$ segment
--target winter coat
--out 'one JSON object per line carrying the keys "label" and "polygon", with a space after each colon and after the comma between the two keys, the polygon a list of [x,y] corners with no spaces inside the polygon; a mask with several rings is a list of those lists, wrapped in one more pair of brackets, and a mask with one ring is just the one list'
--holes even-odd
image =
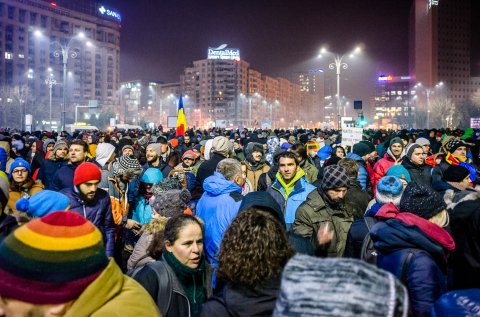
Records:
{"label": "winter coat", "polygon": [[276,175],[278,171],[278,166],[275,165],[269,168],[271,169],[266,173],[260,175],[258,182],[257,191],[266,191],[273,183],[276,179]]}
{"label": "winter coat", "polygon": [[69,163],[66,164],[58,168],[54,175],[52,183],[52,190],[57,191],[67,188],[73,189],[74,185],[73,183],[74,173],[78,165]]}
{"label": "winter coat", "polygon": [[203,185],[206,178],[212,176],[216,170],[216,168],[218,164],[221,160],[225,159],[226,157],[218,153],[214,152],[210,154],[210,159],[207,160],[202,163],[198,169],[196,177],[195,191],[198,191],[200,194],[203,193]]}
{"label": "winter coat", "polygon": [[93,200],[91,201],[84,201],[76,188],[74,189],[67,188],[62,190],[61,193],[67,196],[70,200],[70,210],[84,217],[90,221],[99,229],[102,234],[105,245],[107,256],[113,256],[114,252],[115,236],[116,226],[113,220],[113,218],[110,200],[107,192],[99,188],[97,190]]}
{"label": "winter coat", "polygon": [[306,180],[311,184],[312,184],[316,181],[318,177],[319,171],[312,162],[310,162],[308,158],[304,162],[300,164],[300,166],[304,171]]}
{"label": "winter coat", "polygon": [[60,159],[52,160],[48,159],[44,160],[40,168],[39,172],[37,176],[37,180],[41,181],[47,190],[52,190],[53,188],[53,182],[56,171],[67,164],[67,161],[63,159],[59,158]]}
{"label": "winter coat", "polygon": [[388,170],[391,166],[395,165],[396,161],[394,158],[393,154],[391,154],[391,152],[390,147],[385,154],[382,159],[381,159],[375,164],[374,169],[374,174],[372,178],[372,186],[374,190],[374,194],[376,192],[376,188],[378,183],[381,178],[385,176]]}
{"label": "winter coat", "polygon": [[[139,191],[135,197],[133,210],[132,219],[138,222],[142,225],[148,223],[152,219],[153,211],[149,203]],[[148,168],[144,173],[140,179],[140,182],[153,184],[157,183],[163,179],[163,175],[160,173],[156,173],[156,169]]]}
{"label": "winter coat", "polygon": [[449,263],[453,272],[453,289],[480,288],[480,192],[472,189],[466,190],[456,194],[450,190],[446,192],[444,198],[447,204],[447,208],[450,218],[450,225],[451,233],[455,241],[456,246],[455,250],[449,259]]}
{"label": "winter coat", "polygon": [[347,210],[348,214],[354,216],[354,218],[358,218],[359,216],[364,214],[370,201],[370,195],[365,192],[362,188],[360,184],[357,179],[350,178],[350,182],[348,190],[345,196],[345,209]]}
{"label": "winter coat", "polygon": [[332,231],[333,229],[334,235],[332,241],[326,246],[327,248],[326,252],[328,257],[339,257],[343,256],[348,232],[353,221],[353,217],[347,213],[345,209],[333,209],[324,199],[318,189],[309,193],[305,202],[300,205],[296,211],[295,220],[293,226],[293,232],[304,237],[313,240],[316,244],[316,234],[322,224],[329,223]]}
{"label": "winter coat", "polygon": [[266,173],[270,170],[270,166],[265,162],[260,162],[257,166],[253,166],[249,161],[245,160],[246,170],[246,174],[247,178],[250,182],[252,185],[252,191],[257,191],[259,179],[262,174]]}
{"label": "winter coat", "polygon": [[161,157],[160,158],[160,162],[158,166],[153,166],[148,163],[148,162],[143,165],[143,168],[144,172],[149,168],[156,168],[160,170],[162,172],[163,178],[167,178],[170,172],[173,168],[174,167],[169,166],[166,162],[165,163]]}
{"label": "winter coat", "polygon": [[453,291],[446,293],[439,298],[435,303],[431,312],[431,317],[455,317],[474,316],[478,316],[480,304],[480,289],[470,289]]}
{"label": "winter coat", "polygon": [[[302,176],[296,182],[294,178],[295,183],[293,189],[288,197],[286,197],[286,193],[284,189],[278,179],[280,173],[277,173],[277,177],[271,187],[266,190],[276,200],[280,207],[285,217],[285,222],[287,227],[287,231],[290,231],[291,227],[294,222],[296,212],[298,208],[307,198],[310,193],[315,190],[315,186],[309,184],[307,180]],[[297,174],[299,173],[297,170]]]}
{"label": "winter coat", "polygon": [[223,317],[228,316],[235,317],[250,316],[248,317],[272,316],[280,288],[280,277],[272,279],[253,289],[248,289],[241,287],[236,287],[228,283],[220,294],[215,296],[204,304],[200,317]]}
{"label": "winter coat", "polygon": [[11,213],[15,214],[19,212],[18,211],[15,206],[17,201],[26,195],[31,196],[43,190],[44,186],[40,183],[35,182],[32,180],[30,180],[22,186],[21,190],[19,189],[12,190],[12,187],[9,188],[9,198],[7,204],[8,207]]}
{"label": "winter coat", "polygon": [[426,164],[425,163],[419,166],[413,163],[406,155],[403,159],[402,164],[409,173],[412,182],[415,182],[432,188],[432,175],[431,177],[432,167]]}
{"label": "winter coat", "polygon": [[365,161],[358,155],[352,152],[346,155],[346,158],[348,158],[352,159],[356,161],[359,168],[357,179],[361,185],[361,188],[367,192],[367,188],[372,186],[370,179],[370,176],[367,170]]}
{"label": "winter coat", "polygon": [[[165,265],[161,267],[169,271],[169,276],[171,276],[171,291],[165,296],[161,296],[159,300],[166,301],[170,301],[168,313],[162,312],[164,317],[191,317],[190,306],[189,300],[174,270],[167,262],[163,256],[159,261],[163,261]],[[147,265],[137,273],[134,278],[146,289],[151,298],[158,300],[159,283],[164,282],[158,280],[157,273]],[[207,298],[212,295],[212,288],[210,287],[212,278],[212,271],[211,267],[207,265],[205,270],[204,279],[204,285],[206,289]],[[157,307],[163,307],[167,304],[157,302]],[[199,284],[198,287],[202,287]]]}
{"label": "winter coat", "polygon": [[474,164],[468,158],[466,162],[459,162],[456,158],[449,154],[445,155],[440,162],[433,170],[432,175],[432,186],[435,190],[440,191],[445,191],[450,188],[444,184],[447,184],[443,180],[443,175],[447,168],[451,165],[462,165],[466,167],[471,171],[471,176],[473,170],[475,170],[474,175],[476,185],[480,185],[480,172]]}
{"label": "winter coat", "polygon": [[[410,308],[414,316],[428,316],[434,302],[447,290],[446,267],[446,250],[453,250],[455,246],[452,238],[444,229],[424,219],[409,213],[400,213],[392,203],[384,205],[377,213],[376,217],[383,220],[374,225],[370,233],[375,248],[378,252],[377,265],[380,268],[390,272],[402,281],[407,287],[411,304]],[[396,215],[397,219],[392,219],[391,214]],[[407,257],[410,257],[410,263],[407,262]]]}
{"label": "winter coat", "polygon": [[108,265],[103,271],[85,290],[77,299],[72,302],[72,306],[68,309],[64,317],[75,317],[88,316],[93,317],[116,316],[161,316],[155,303],[144,288],[132,279],[124,275],[113,259],[111,259]]}
{"label": "winter coat", "polygon": [[112,168],[108,173],[102,173],[102,179],[98,187],[108,192],[110,198],[111,204],[111,208],[113,216],[114,223],[121,226],[123,217],[128,215],[129,210],[130,206],[128,199],[128,195],[129,189],[130,184],[126,183],[123,189],[120,186],[118,177],[114,177],[113,170]]}
{"label": "winter coat", "polygon": [[216,268],[217,259],[215,257],[219,250],[222,238],[225,231],[237,214],[243,197],[241,194],[242,190],[238,185],[228,180],[220,173],[215,172],[212,176],[206,178],[203,184],[204,193],[198,202],[196,208],[196,215],[204,221],[204,248],[209,262]]}

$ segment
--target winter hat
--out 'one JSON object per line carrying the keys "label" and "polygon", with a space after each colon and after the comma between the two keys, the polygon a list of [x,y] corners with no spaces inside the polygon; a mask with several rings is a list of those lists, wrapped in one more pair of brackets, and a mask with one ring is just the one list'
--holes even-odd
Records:
{"label": "winter hat", "polygon": [[283,142],[285,143],[282,143],[280,148],[282,149],[280,150],[289,150],[287,149],[291,148],[292,144],[288,142]]}
{"label": "winter hat", "polygon": [[10,168],[10,172],[9,170],[10,178],[11,178],[13,170],[18,167],[23,167],[27,169],[28,173],[32,172],[31,171],[30,165],[27,161],[22,158],[17,158],[11,163]]}
{"label": "winter hat", "polygon": [[134,152],[135,151],[133,146],[128,144],[122,147],[122,154],[125,149],[130,149]]}
{"label": "winter hat", "polygon": [[329,165],[324,170],[324,176],[322,180],[321,187],[322,189],[327,190],[342,187],[349,187],[349,179],[346,171],[344,167],[337,165]]}
{"label": "winter hat", "polygon": [[159,193],[159,194],[154,196],[150,201],[150,205],[156,212],[162,216],[167,217],[172,217],[181,214],[185,211],[187,204],[191,200],[191,196],[189,191],[185,189],[181,190],[175,189],[171,190]]}
{"label": "winter hat", "polygon": [[465,147],[467,146],[465,143],[454,138],[453,138],[447,142],[445,146],[446,150],[451,153],[455,152],[458,148],[463,146]]}
{"label": "winter hat", "polygon": [[361,141],[353,145],[352,153],[353,151],[353,153],[358,155],[358,156],[362,157],[375,151],[375,147],[374,144],[368,141]]}
{"label": "winter hat", "polygon": [[466,178],[470,176],[470,172],[466,167],[458,165],[449,165],[447,169],[445,171],[443,175],[443,180],[447,182],[461,182]]}
{"label": "winter hat", "polygon": [[115,148],[112,144],[108,143],[101,143],[97,145],[96,152],[96,159],[95,159],[99,164],[100,166],[104,166],[112,154],[115,150]]}
{"label": "winter hat", "polygon": [[6,208],[7,204],[9,197],[9,185],[8,176],[2,171],[0,171],[0,203],[2,207],[2,209],[0,209],[0,216],[5,206]]}
{"label": "winter hat", "polygon": [[321,149],[320,148],[319,144],[316,141],[310,140],[312,141],[308,141],[306,144],[307,151],[314,151],[319,152],[317,151]]}
{"label": "winter hat", "polygon": [[173,138],[168,141],[170,144],[172,148],[173,149],[174,149],[178,146],[179,142],[178,139],[174,138]]}
{"label": "winter hat", "polygon": [[409,183],[411,182],[411,178],[409,173],[407,169],[402,165],[393,165],[388,169],[386,175],[384,176],[394,176],[401,179],[405,180],[408,184]]}
{"label": "winter hat", "polygon": [[151,190],[154,196],[160,195],[160,193],[172,190],[179,190],[183,189],[183,187],[181,183],[178,179],[170,177],[169,178],[165,178],[160,181],[152,186]]}
{"label": "winter hat", "polygon": [[213,141],[213,139],[208,139],[210,140],[205,141],[204,150],[204,156],[206,160],[208,160],[210,159],[210,155],[212,151]]}
{"label": "winter hat", "polygon": [[45,153],[47,152],[47,148],[49,144],[55,144],[55,141],[52,139],[48,138],[44,141],[43,142],[43,152]]}
{"label": "winter hat", "polygon": [[445,209],[446,209],[446,204],[443,199],[442,196],[430,187],[411,181],[405,189],[400,202],[399,208],[401,212],[409,212],[425,219],[429,219]]}
{"label": "winter hat", "polygon": [[403,184],[399,178],[394,176],[384,176],[378,181],[377,188],[375,198],[376,201],[381,204],[394,203],[397,207],[400,203],[400,200],[404,191]]}
{"label": "winter hat", "polygon": [[418,138],[415,143],[421,146],[428,145],[430,145],[430,141],[428,139],[421,137],[422,138]]}
{"label": "winter hat", "polygon": [[197,156],[196,156],[195,152],[191,150],[187,150],[182,156],[182,160],[186,159],[184,158],[189,158],[193,160],[195,160]]}
{"label": "winter hat", "polygon": [[4,298],[10,298],[34,304],[59,304],[68,302],[78,298],[87,287],[99,276],[109,263],[102,240],[102,234],[94,225],[83,217],[74,212],[56,211],[44,217],[35,219],[20,227],[6,238],[0,246],[0,296]]}
{"label": "winter hat", "polygon": [[70,203],[69,198],[65,195],[61,193],[55,191],[47,190],[43,190],[39,192],[28,198],[22,198],[17,201],[15,208],[20,211],[26,212],[30,217],[42,217],[47,215],[52,212],[62,210],[66,210]]}
{"label": "winter hat", "polygon": [[407,146],[405,156],[409,159],[411,159],[411,157],[413,154],[415,149],[420,148],[423,152],[422,146],[416,143],[413,143]]}
{"label": "winter hat", "polygon": [[162,144],[160,143],[152,143],[147,146],[146,150],[151,149],[159,156],[162,154]]}
{"label": "winter hat", "polygon": [[75,187],[83,183],[95,180],[101,181],[101,171],[99,167],[95,164],[90,162],[86,162],[82,163],[75,169],[73,181]]}
{"label": "winter hat", "polygon": [[397,144],[397,143],[401,145],[403,149],[404,145],[402,138],[398,137],[395,137],[391,139],[389,145],[389,147],[390,149],[393,144]]}
{"label": "winter hat", "polygon": [[315,316],[323,316],[338,317],[342,316],[381,317],[408,316],[408,293],[404,286],[390,273],[357,259],[335,258],[320,258],[301,254],[297,254],[289,260],[282,274],[281,287],[273,314],[274,317]]}
{"label": "winter hat", "polygon": [[117,176],[122,175],[128,177],[134,177],[140,175],[142,171],[142,167],[135,156],[131,155],[122,155],[119,160],[115,162],[112,164],[113,172],[114,176]]}
{"label": "winter hat", "polygon": [[226,157],[229,157],[233,150],[233,145],[226,137],[222,136],[218,136],[213,139],[212,147],[212,151],[220,154]]}
{"label": "winter hat", "polygon": [[273,214],[281,223],[285,228],[285,218],[281,209],[279,205],[275,199],[271,195],[265,191],[256,191],[249,193],[243,198],[239,208],[238,214],[239,213],[246,210],[252,207],[257,207],[263,210],[267,210]]}
{"label": "winter hat", "polygon": [[63,141],[65,140],[60,140],[55,143],[54,148],[52,152],[52,153],[56,153],[56,151],[57,151],[61,148],[67,148],[67,150],[69,146],[68,146],[67,142]]}

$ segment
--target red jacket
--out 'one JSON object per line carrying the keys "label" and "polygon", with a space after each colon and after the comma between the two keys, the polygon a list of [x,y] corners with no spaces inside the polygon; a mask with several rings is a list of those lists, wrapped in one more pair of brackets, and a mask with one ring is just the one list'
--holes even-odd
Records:
{"label": "red jacket", "polygon": [[374,173],[371,177],[371,181],[374,192],[375,194],[376,192],[376,188],[379,181],[382,177],[384,177],[388,169],[395,164],[396,161],[394,160],[390,154],[389,155],[390,150],[388,150],[385,154],[383,158],[378,161],[375,165],[373,169]]}

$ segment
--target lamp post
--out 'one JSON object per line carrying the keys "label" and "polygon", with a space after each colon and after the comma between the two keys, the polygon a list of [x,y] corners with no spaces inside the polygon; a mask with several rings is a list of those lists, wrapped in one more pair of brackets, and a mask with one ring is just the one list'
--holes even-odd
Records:
{"label": "lamp post", "polygon": [[321,58],[326,54],[333,55],[334,59],[328,66],[330,70],[335,70],[336,74],[336,100],[337,106],[338,128],[340,128],[341,122],[341,116],[340,83],[340,79],[341,69],[345,70],[350,66],[343,60],[347,56],[351,58],[356,54],[361,52],[360,47],[356,47],[352,53],[346,54],[341,55],[328,52],[325,48],[322,48],[318,57]]}
{"label": "lamp post", "polygon": [[435,89],[440,88],[445,84],[443,82],[439,82],[432,88],[425,87],[421,84],[423,83],[417,83],[414,87],[414,89],[424,88],[423,89],[426,95],[427,107],[427,129],[431,128],[430,127],[430,95],[433,94]]}
{"label": "lamp post", "polygon": [[46,80],[45,78],[45,83],[49,88],[49,114],[50,130],[52,130],[52,92],[53,86],[57,84],[56,80],[54,78],[52,73],[49,73],[49,75]]}

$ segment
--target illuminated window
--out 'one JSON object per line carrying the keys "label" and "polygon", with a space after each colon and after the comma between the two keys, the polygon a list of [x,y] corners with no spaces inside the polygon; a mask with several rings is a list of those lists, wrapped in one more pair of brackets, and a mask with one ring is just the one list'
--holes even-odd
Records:
{"label": "illuminated window", "polygon": [[18,54],[18,56],[20,59],[24,59],[25,58],[24,54]]}
{"label": "illuminated window", "polygon": [[13,53],[9,52],[5,52],[5,59],[10,60],[14,59],[13,58]]}

